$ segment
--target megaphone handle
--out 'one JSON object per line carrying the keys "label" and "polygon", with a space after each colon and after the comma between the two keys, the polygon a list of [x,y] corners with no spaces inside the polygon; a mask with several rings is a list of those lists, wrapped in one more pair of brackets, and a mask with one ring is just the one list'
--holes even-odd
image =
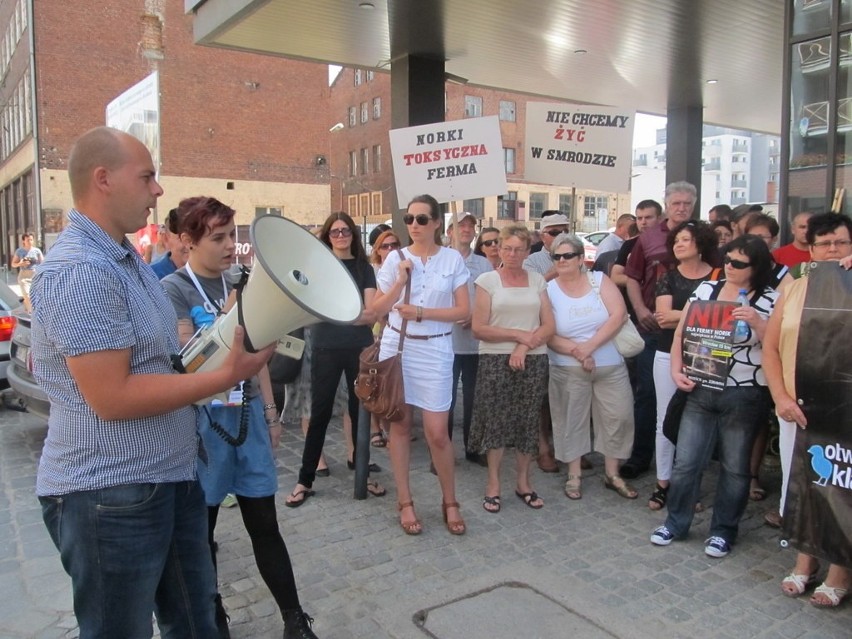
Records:
{"label": "megaphone handle", "polygon": [[253,345],[250,339],[244,320],[242,300],[242,295],[243,289],[247,281],[247,273],[244,271],[239,281],[234,288],[236,292],[236,298],[237,316],[238,324],[244,328],[244,339],[243,341],[245,350],[250,353],[256,353],[257,349]]}

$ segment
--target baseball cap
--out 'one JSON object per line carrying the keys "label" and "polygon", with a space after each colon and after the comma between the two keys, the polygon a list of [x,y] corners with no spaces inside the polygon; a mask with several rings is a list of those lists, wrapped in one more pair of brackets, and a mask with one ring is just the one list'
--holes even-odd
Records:
{"label": "baseball cap", "polygon": [[546,218],[542,219],[540,226],[540,230],[544,230],[549,227],[554,226],[568,226],[570,222],[566,216],[562,214],[558,214],[556,215],[552,215]]}
{"label": "baseball cap", "polygon": [[[459,223],[469,217],[476,223],[478,219],[474,214],[466,211],[461,211],[456,213],[454,218],[455,222]],[[453,227],[454,223],[453,219],[451,219],[447,226],[447,230]]]}

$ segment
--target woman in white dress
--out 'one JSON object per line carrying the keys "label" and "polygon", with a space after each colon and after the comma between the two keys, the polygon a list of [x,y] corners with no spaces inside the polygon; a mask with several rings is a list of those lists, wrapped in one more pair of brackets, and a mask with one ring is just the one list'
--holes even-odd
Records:
{"label": "woman in white dress", "polygon": [[[421,408],[424,431],[442,491],[442,512],[448,531],[456,536],[466,531],[455,496],[454,455],[447,427],[448,413],[451,403],[452,366],[454,357],[451,338],[453,322],[469,318],[468,271],[459,252],[441,246],[439,239],[443,223],[437,201],[427,194],[412,199],[404,218],[412,243],[400,252],[388,253],[377,276],[377,292],[371,308],[379,317],[389,314],[388,324],[382,335],[380,359],[385,359],[396,353],[403,319],[408,319],[402,357],[406,410],[402,420],[390,424],[390,457],[399,500],[400,524],[406,534],[415,535],[422,533],[422,525],[415,514],[409,483],[410,441],[413,407]],[[411,297],[408,304],[403,303],[405,286],[411,276]]]}

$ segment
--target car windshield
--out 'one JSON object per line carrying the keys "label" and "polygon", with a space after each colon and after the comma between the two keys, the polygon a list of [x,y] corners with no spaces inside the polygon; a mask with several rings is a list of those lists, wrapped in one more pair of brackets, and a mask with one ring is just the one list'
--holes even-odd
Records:
{"label": "car windshield", "polygon": [[0,309],[7,311],[15,309],[22,305],[19,297],[9,286],[2,282],[0,282]]}

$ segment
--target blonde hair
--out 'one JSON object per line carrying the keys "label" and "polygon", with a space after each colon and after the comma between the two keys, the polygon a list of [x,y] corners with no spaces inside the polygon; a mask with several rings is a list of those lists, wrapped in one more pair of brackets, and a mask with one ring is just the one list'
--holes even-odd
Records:
{"label": "blonde hair", "polygon": [[531,245],[531,238],[529,230],[523,225],[517,224],[509,225],[502,228],[499,235],[501,244],[506,240],[515,237],[519,239],[525,243],[527,249],[529,249]]}

